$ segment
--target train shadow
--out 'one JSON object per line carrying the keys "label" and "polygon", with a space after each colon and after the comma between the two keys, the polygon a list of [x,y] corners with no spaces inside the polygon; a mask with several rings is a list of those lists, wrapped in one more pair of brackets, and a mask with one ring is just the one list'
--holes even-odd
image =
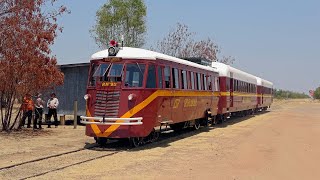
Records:
{"label": "train shadow", "polygon": [[225,128],[232,125],[248,120],[256,116],[263,114],[269,113],[271,111],[263,111],[265,112],[260,112],[256,114],[243,117],[233,117],[225,121],[220,124],[208,127],[203,127],[198,130],[194,130],[193,128],[187,128],[176,132],[172,130],[167,131],[163,133],[161,133],[159,138],[156,142],[150,143],[148,143],[140,147],[134,148],[130,148],[130,144],[128,139],[112,140],[108,140],[107,144],[104,146],[99,146],[98,144],[94,143],[88,143],[83,147],[90,150],[99,151],[138,151],[156,148],[165,148],[171,146],[170,144],[173,142],[185,139],[185,138],[189,138],[198,134],[200,134],[204,132],[209,132],[219,128]]}
{"label": "train shadow", "polygon": [[242,117],[237,116],[233,117],[222,123],[214,126],[216,128],[225,128],[225,127],[233,125],[238,123],[241,122],[248,120],[256,116],[257,116],[271,112],[268,109],[267,111],[259,112],[253,115],[249,115]]}

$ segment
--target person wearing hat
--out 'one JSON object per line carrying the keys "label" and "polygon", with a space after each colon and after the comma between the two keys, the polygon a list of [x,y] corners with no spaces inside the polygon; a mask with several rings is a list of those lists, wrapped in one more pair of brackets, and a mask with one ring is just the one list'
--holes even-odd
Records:
{"label": "person wearing hat", "polygon": [[47,106],[49,110],[48,111],[48,115],[46,120],[48,123],[48,128],[51,128],[51,119],[52,115],[54,118],[54,123],[56,128],[58,126],[57,113],[57,108],[59,104],[59,102],[57,98],[56,99],[56,95],[55,93],[51,93],[51,96],[47,103]]}
{"label": "person wearing hat", "polygon": [[33,101],[30,94],[28,93],[24,96],[23,101],[21,108],[23,111],[23,115],[22,120],[20,126],[20,127],[24,127],[26,118],[28,118],[28,121],[27,128],[31,128],[31,121],[32,117],[33,107],[34,106]]}
{"label": "person wearing hat", "polygon": [[[33,128],[35,129],[42,129],[41,125],[42,125],[43,108],[44,108],[45,101],[43,101],[41,97],[42,95],[43,94],[39,93],[37,94],[37,98],[35,102],[35,118],[33,124],[34,124]],[[39,127],[37,128],[37,125],[38,123]],[[38,120],[39,118],[39,122]]]}

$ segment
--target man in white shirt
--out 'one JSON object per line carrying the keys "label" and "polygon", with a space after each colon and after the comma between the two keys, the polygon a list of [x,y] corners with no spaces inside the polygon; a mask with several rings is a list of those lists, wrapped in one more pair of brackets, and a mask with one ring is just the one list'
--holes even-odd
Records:
{"label": "man in white shirt", "polygon": [[[37,98],[34,105],[35,105],[35,118],[33,123],[34,129],[42,129],[41,125],[42,125],[43,108],[44,108],[45,101],[43,101],[41,97],[41,93],[38,93],[37,96]],[[39,127],[37,127],[37,125],[38,123]],[[38,120],[39,118],[39,122]]]}
{"label": "man in white shirt", "polygon": [[54,124],[56,128],[58,126],[57,113],[57,108],[59,104],[59,102],[57,98],[56,99],[56,95],[55,93],[51,93],[51,97],[48,101],[47,104],[48,110],[49,108],[48,113],[47,120],[48,124],[48,128],[51,128],[51,118],[53,114],[54,120]]}

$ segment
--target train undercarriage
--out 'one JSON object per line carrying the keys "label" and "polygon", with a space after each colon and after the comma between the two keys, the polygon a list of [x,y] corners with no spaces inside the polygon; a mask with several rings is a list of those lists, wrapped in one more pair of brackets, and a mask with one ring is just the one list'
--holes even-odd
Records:
{"label": "train undercarriage", "polygon": [[[128,140],[131,147],[134,148],[148,144],[157,141],[162,133],[169,133],[172,131],[178,132],[184,129],[188,129],[198,130],[202,128],[200,127],[213,127],[216,125],[222,124],[232,117],[244,117],[257,114],[257,113],[266,111],[270,106],[268,107],[264,107],[246,110],[229,113],[213,115],[212,116],[210,110],[206,110],[205,118],[188,121],[181,122],[172,124],[172,121],[163,122],[160,126],[153,128],[153,129],[149,135],[145,137],[138,137],[122,138]],[[113,140],[115,138],[95,137],[93,138],[95,139],[97,144],[101,146],[107,146],[109,140]]]}

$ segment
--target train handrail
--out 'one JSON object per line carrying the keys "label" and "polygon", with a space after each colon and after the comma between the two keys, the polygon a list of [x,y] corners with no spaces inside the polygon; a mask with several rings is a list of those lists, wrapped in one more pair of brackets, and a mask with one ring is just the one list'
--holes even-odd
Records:
{"label": "train handrail", "polygon": [[[142,117],[132,118],[112,118],[94,117],[81,116],[79,117],[83,120],[79,121],[83,124],[88,124],[105,125],[141,125],[143,124],[142,119],[143,119]],[[119,122],[120,121],[122,122]],[[132,122],[133,121],[135,122]]]}

